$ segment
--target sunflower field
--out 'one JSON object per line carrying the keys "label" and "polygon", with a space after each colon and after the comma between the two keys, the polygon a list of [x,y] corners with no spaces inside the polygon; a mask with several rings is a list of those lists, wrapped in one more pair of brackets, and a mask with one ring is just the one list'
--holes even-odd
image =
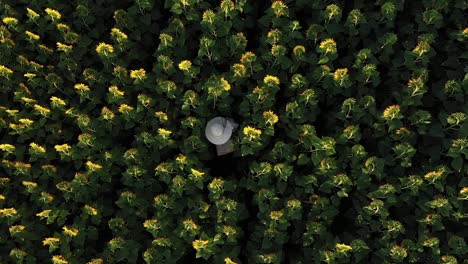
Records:
{"label": "sunflower field", "polygon": [[[105,263],[216,263],[229,264],[254,263],[425,263],[468,264],[468,2],[464,0],[195,0],[0,0],[0,263],[100,264]],[[205,136],[206,122],[217,116],[233,118],[240,126],[231,134],[235,152],[220,156]]]}

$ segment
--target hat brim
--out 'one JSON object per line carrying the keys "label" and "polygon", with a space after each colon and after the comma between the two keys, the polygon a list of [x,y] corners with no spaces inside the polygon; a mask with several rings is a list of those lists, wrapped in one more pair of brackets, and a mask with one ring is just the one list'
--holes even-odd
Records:
{"label": "hat brim", "polygon": [[220,117],[216,117],[209,121],[206,126],[205,130],[205,134],[208,140],[212,143],[216,145],[222,145],[229,141],[230,138],[232,134],[233,127],[230,121],[226,119],[226,125],[224,129],[224,133],[219,136],[216,136],[212,134],[210,129],[209,129],[213,124],[217,123],[223,125],[224,121],[224,118]]}

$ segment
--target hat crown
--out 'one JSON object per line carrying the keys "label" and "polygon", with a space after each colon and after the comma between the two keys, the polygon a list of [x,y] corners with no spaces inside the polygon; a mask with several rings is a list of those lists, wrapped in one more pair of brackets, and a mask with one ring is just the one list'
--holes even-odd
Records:
{"label": "hat crown", "polygon": [[216,145],[222,145],[229,141],[231,137],[232,133],[234,129],[232,121],[226,118],[222,117],[216,117],[208,121],[208,122],[205,128],[205,135],[208,140],[212,143]]}
{"label": "hat crown", "polygon": [[224,130],[223,126],[220,124],[219,124],[216,123],[211,126],[210,131],[212,135],[218,137],[222,135]]}

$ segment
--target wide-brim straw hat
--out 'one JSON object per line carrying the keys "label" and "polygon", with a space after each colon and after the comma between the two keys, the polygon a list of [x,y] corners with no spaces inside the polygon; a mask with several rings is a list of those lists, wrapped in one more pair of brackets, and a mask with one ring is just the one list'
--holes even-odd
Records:
{"label": "wide-brim straw hat", "polygon": [[227,119],[223,117],[217,117],[212,119],[207,123],[205,131],[205,134],[208,140],[212,143],[216,145],[222,145],[229,141],[230,138],[232,134],[233,128],[233,126],[231,122]]}

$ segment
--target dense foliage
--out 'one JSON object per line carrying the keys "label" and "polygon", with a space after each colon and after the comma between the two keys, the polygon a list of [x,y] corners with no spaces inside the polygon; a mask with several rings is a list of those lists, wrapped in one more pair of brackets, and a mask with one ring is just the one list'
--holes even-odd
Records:
{"label": "dense foliage", "polygon": [[[146,0],[124,1],[96,0],[0,0],[0,263],[322,263],[468,263],[468,101],[467,2],[463,0],[379,0],[373,1],[277,0],[273,1],[241,0]],[[214,147],[204,137],[205,122],[216,116],[233,117],[241,126],[232,134],[236,149],[232,155],[218,159]]]}

